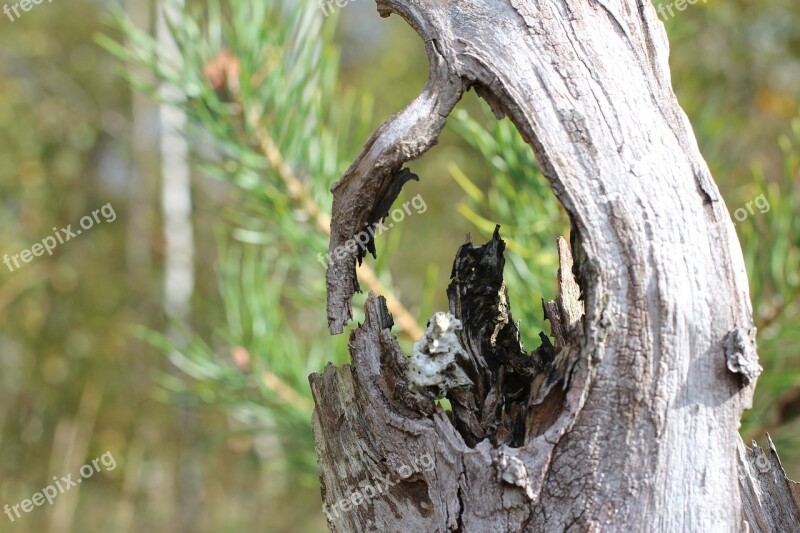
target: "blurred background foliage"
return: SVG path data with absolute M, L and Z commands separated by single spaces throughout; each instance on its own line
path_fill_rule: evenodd
M 317 260 L 327 252 L 326 215 L 330 210 L 329 187 L 345 170 L 373 130 L 417 95 L 428 77 L 424 49 L 417 36 L 399 18 L 379 19 L 371 1 L 354 1 L 325 18 L 313 0 L 276 1 L 210 0 L 191 2 L 171 26 L 183 61 L 165 62 L 153 37 L 157 5 L 151 1 L 41 3 L 17 20 L 0 19 L 0 223 L 0 254 L 14 254 L 110 201 L 118 217 L 12 273 L 0 264 L 0 503 L 15 503 L 109 450 L 119 466 L 10 525 L 1 514 L 2 531 L 324 531 L 310 430 L 311 402 L 306 375 L 347 361 L 346 337 L 327 336 L 324 306 L 324 266 Z M 789 476 L 800 480 L 800 226 L 800 9 L 795 0 L 711 1 L 692 5 L 667 21 L 674 87 L 732 213 L 763 195 L 770 205 L 736 222 L 749 272 L 763 367 L 753 409 L 745 414 L 741 432 L 746 439 L 773 435 Z M 378 259 L 370 259 L 361 284 L 393 295 L 419 324 L 447 304 L 444 292 L 455 251 L 470 231 L 477 242 L 487 240 L 497 222 L 508 244 L 507 275 L 514 315 L 531 350 L 543 324 L 540 301 L 554 295 L 555 236 L 568 234 L 568 222 L 527 148 L 508 121 L 496 122 L 471 92 L 450 120 L 438 146 L 412 167 L 422 180 L 408 185 L 400 203 L 420 193 L 428 207 L 377 238 Z M 163 304 L 164 222 L 160 206 L 159 84 L 174 86 L 184 98 L 170 100 L 186 114 L 191 148 L 195 283 L 189 321 L 169 320 Z M 397 331 L 407 350 L 414 331 Z

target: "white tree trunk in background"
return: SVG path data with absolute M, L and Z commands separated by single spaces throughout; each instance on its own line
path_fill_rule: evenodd
M 458 365 L 426 377 L 442 385 L 424 390 L 390 333 L 391 321 L 381 298 L 369 297 L 366 322 L 350 336 L 353 365 L 310 377 L 317 406 L 313 422 L 329 527 L 337 531 L 746 531 L 800 531 L 795 486 L 786 481 L 775 454 L 744 448 L 737 431 L 741 414 L 751 403 L 758 367 L 752 312 L 743 258 L 730 216 L 697 146 L 692 130 L 671 89 L 666 32 L 650 3 L 627 0 L 589 2 L 569 0 L 377 0 L 381 14 L 399 13 L 420 35 L 427 47 L 432 75 L 422 95 L 378 130 L 357 160 L 335 187 L 330 252 L 339 250 L 365 226 L 385 216 L 404 182 L 413 177 L 402 165 L 430 149 L 463 91 L 473 87 L 500 116 L 507 115 L 532 147 L 542 169 L 572 220 L 573 250 L 560 241 L 559 299 L 544 306 L 556 340 L 555 348 L 544 346 L 529 357 L 521 350 L 502 283 L 503 245 L 497 236 L 481 249 L 467 245 L 458 252 L 450 294 L 451 312 L 463 322 L 462 329 L 435 331 L 418 353 L 437 359 L 432 338 L 456 333 L 467 356 Z M 364 251 L 349 249 L 345 257 L 335 254 L 328 271 L 330 329 L 339 334 L 351 316 L 351 296 L 358 287 L 354 264 Z M 451 418 L 431 401 L 443 395 L 454 405 Z M 433 468 L 418 468 L 422 458 L 433 458 Z
M 191 216 L 192 208 L 188 142 L 185 137 L 187 119 L 183 111 L 171 105 L 160 105 L 161 123 L 162 189 L 162 213 L 164 218 L 165 254 L 165 308 L 169 317 L 181 320 L 188 318 L 190 302 L 194 287 L 194 240 Z M 167 26 L 165 15 L 179 12 L 184 9 L 182 0 L 163 0 L 157 8 L 157 37 L 161 51 L 162 61 L 174 64 L 182 60 Z M 182 98 L 180 91 L 165 85 L 161 92 L 162 97 L 174 101 Z
M 163 103 L 160 107 L 161 125 L 161 174 L 162 180 L 161 203 L 164 226 L 165 247 L 164 254 L 164 307 L 167 318 L 172 322 L 186 324 L 190 318 L 191 300 L 194 289 L 194 238 L 192 220 L 191 172 L 189 165 L 189 149 L 186 137 L 187 116 L 180 108 Z M 196 531 L 201 502 L 202 464 L 196 449 L 194 436 L 196 424 L 193 410 L 184 406 L 179 412 L 181 433 L 186 437 L 177 470 L 177 518 L 180 532 Z M 156 33 L 161 52 L 161 61 L 176 64 L 182 60 L 167 24 L 167 17 L 172 20 L 179 20 L 178 13 L 185 9 L 183 0 L 161 0 L 156 3 L 157 12 Z M 167 85 L 162 87 L 161 96 L 169 101 L 177 101 L 185 96 L 174 88 Z M 167 336 L 174 337 L 175 330 L 170 325 Z M 173 357 L 181 356 L 176 352 Z

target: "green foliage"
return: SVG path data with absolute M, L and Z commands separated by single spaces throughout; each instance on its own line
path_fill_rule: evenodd
M 753 409 L 744 414 L 742 430 L 744 435 L 759 439 L 766 430 L 772 434 L 784 461 L 800 461 L 800 425 L 796 394 L 800 385 L 800 363 L 797 358 L 800 344 L 800 273 L 798 269 L 800 262 L 800 115 L 791 122 L 791 132 L 780 137 L 779 142 L 784 162 L 780 179 L 768 180 L 760 166 L 753 166 L 753 181 L 739 194 L 741 208 L 731 205 L 731 209 L 745 209 L 748 202 L 762 194 L 768 205 L 763 214 L 756 208 L 755 213 L 737 224 L 749 276 L 759 343 L 759 355 L 765 371 L 759 379 Z
M 346 359 L 345 345 L 326 334 L 324 268 L 317 255 L 327 253 L 327 236 L 309 205 L 329 213 L 331 183 L 345 171 L 367 133 L 370 106 L 368 99 L 359 100 L 351 93 L 342 93 L 337 83 L 338 51 L 333 42 L 333 25 L 322 25 L 315 1 L 290 2 L 207 1 L 203 7 L 187 10 L 168 22 L 182 59 L 178 65 L 162 61 L 156 41 L 118 13 L 115 22 L 129 42 L 123 46 L 102 35 L 96 40 L 128 64 L 132 84 L 163 102 L 167 93 L 184 96 L 167 100 L 184 111 L 191 122 L 194 154 L 205 172 L 230 184 L 231 208 L 225 213 L 228 223 L 219 236 L 221 252 L 218 280 L 226 320 L 209 343 L 188 332 L 181 341 L 170 341 L 151 332 L 145 335 L 194 380 L 187 382 L 168 380 L 164 383 L 175 393 L 193 392 L 207 402 L 222 407 L 257 431 L 269 430 L 280 438 L 289 465 L 313 473 L 315 464 L 309 424 L 313 405 L 307 382 L 308 373 L 322 370 L 326 362 L 343 363 Z M 175 92 L 163 91 L 164 83 Z

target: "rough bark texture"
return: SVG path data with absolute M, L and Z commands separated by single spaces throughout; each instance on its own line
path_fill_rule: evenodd
M 741 251 L 728 213 L 670 85 L 666 34 L 650 2 L 550 0 L 377 0 L 381 14 L 399 13 L 426 42 L 432 77 L 421 96 L 377 131 L 355 163 L 335 186 L 330 249 L 328 320 L 332 333 L 342 332 L 351 315 L 351 297 L 358 288 L 354 266 L 375 245 L 347 246 L 359 231 L 384 217 L 404 183 L 413 177 L 402 165 L 430 149 L 462 92 L 473 87 L 500 116 L 508 115 L 531 147 L 572 221 L 572 251 L 563 239 L 559 241 L 559 298 L 543 305 L 556 344 L 543 335 L 542 345 L 528 355 L 521 346 L 502 278 L 503 244 L 499 234 L 481 248 L 466 243 L 457 253 L 450 289 L 450 315 L 436 315 L 409 360 L 391 336 L 392 321 L 380 296 L 368 297 L 365 322 L 349 337 L 353 364 L 310 377 L 316 404 L 314 427 L 326 513 L 332 531 L 746 531 L 789 531 L 798 521 L 796 489 L 785 478 L 773 449 L 769 477 L 752 465 L 756 452 L 745 448 L 737 433 L 740 414 L 749 406 L 758 373 L 751 305 Z M 434 404 L 441 397 L 450 399 L 451 413 Z
M 746 447 L 743 443 L 739 442 L 739 479 L 745 518 L 753 531 L 760 532 L 781 532 L 800 531 L 800 484 L 786 478 L 772 440 L 767 436 L 769 447 L 769 455 L 754 442 L 752 449 Z

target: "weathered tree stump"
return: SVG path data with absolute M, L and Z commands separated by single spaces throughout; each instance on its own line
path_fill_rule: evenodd
M 462 93 L 473 87 L 500 116 L 508 115 L 531 146 L 556 195 L 571 216 L 572 249 L 559 239 L 559 298 L 542 306 L 554 340 L 542 335 L 542 345 L 529 354 L 523 349 L 502 279 L 504 245 L 498 232 L 485 246 L 464 245 L 457 254 L 449 290 L 450 312 L 435 315 L 409 359 L 391 335 L 392 320 L 380 295 L 368 296 L 365 323 L 350 334 L 351 365 L 310 376 L 316 406 L 314 427 L 326 515 L 333 531 L 746 531 L 800 531 L 798 486 L 786 479 L 774 450 L 746 449 L 737 433 L 741 412 L 749 407 L 759 371 L 751 306 L 741 251 L 728 213 L 670 86 L 667 37 L 650 2 L 592 2 L 520 0 L 377 0 L 380 13 L 402 15 L 427 44 L 431 78 L 421 96 L 376 131 L 355 163 L 335 186 L 330 248 L 328 320 L 332 333 L 341 333 L 351 316 L 351 298 L 358 289 L 355 266 L 375 245 L 352 246 L 354 235 L 385 217 L 404 183 L 415 177 L 403 165 L 431 148 Z M 441 397 L 450 400 L 451 413 L 435 403 Z

